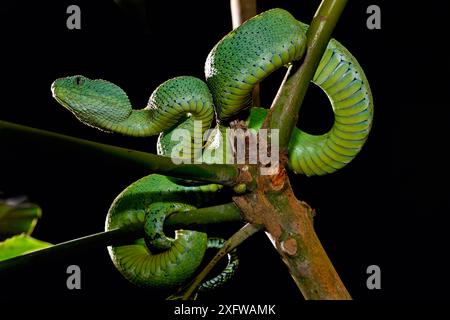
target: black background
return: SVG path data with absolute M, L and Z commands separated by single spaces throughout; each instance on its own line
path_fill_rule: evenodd
M 448 102 L 444 100 L 448 85 L 449 62 L 445 47 L 448 13 L 439 0 L 413 4 L 409 1 L 349 1 L 333 35 L 355 55 L 364 69 L 372 87 L 375 105 L 374 127 L 367 143 L 358 157 L 349 165 L 335 174 L 322 177 L 290 176 L 297 195 L 317 210 L 315 225 L 319 237 L 347 288 L 355 299 L 448 298 L 447 229 L 446 217 L 449 213 L 448 163 L 444 156 L 448 141 Z M 120 85 L 128 94 L 135 108 L 144 107 L 151 93 L 160 83 L 174 76 L 190 75 L 202 78 L 205 58 L 215 43 L 231 29 L 229 1 L 190 2 L 148 1 L 146 12 L 147 25 L 121 9 L 112 1 L 22 1 L 0 5 L 1 72 L 0 83 L 0 119 L 96 141 L 147 151 L 155 152 L 155 138 L 139 139 L 106 134 L 84 126 L 52 99 L 49 86 L 55 78 L 75 74 L 106 79 Z M 3 196 L 24 195 L 42 207 L 44 214 L 34 233 L 35 238 L 56 243 L 101 231 L 109 204 L 122 189 L 143 175 L 141 171 L 128 167 L 119 167 L 76 152 L 61 152 L 38 145 L 19 146 L 8 143 L 1 148 L 0 185 Z M 26 292 L 26 297 L 69 299 L 162 299 L 161 295 L 134 287 L 115 270 L 105 249 L 98 248 L 0 275 L 1 299 L 17 299 Z M 267 301 L 302 300 L 301 296 L 276 252 L 264 234 L 258 234 L 241 246 L 241 270 L 228 285 L 201 299 L 222 301 L 228 299 Z M 300 115 L 299 127 L 314 133 L 324 132 L 332 124 L 332 115 L 325 96 L 316 88 L 311 87 Z M 320 1 L 258 1 L 258 12 L 274 7 L 283 7 L 304 22 L 310 21 Z M 281 70 L 262 83 L 262 104 L 268 108 L 283 75 Z M 71 264 L 80 265 L 82 272 L 82 290 L 66 290 L 66 267 Z M 380 265 L 382 272 L 382 290 L 366 289 L 366 267 L 372 264 Z M 366 29 L 366 7 L 371 4 L 380 5 L 382 14 L 382 30 Z M 82 30 L 66 29 L 66 9 L 69 4 L 78 4 L 81 8 Z M 238 226 L 223 226 L 210 231 L 225 236 L 233 233 Z

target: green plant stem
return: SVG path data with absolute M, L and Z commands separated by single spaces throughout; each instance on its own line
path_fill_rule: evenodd
M 226 204 L 203 208 L 171 214 L 166 220 L 165 227 L 175 230 L 183 228 L 188 229 L 197 229 L 202 226 L 207 225 L 214 224 L 238 222 L 243 221 L 241 217 L 241 212 L 237 206 L 233 203 Z
M 35 263 L 51 259 L 56 256 L 59 257 L 78 251 L 90 249 L 94 247 L 101 247 L 124 244 L 135 239 L 143 236 L 143 229 L 141 224 L 138 225 L 102 232 L 61 243 L 50 247 L 35 251 L 0 262 L 0 272 L 27 266 L 32 267 Z M 239 209 L 232 203 L 193 210 L 185 212 L 175 213 L 166 218 L 165 227 L 169 229 L 189 228 L 195 230 L 209 224 L 238 222 L 242 221 Z
M 233 165 L 223 164 L 175 164 L 171 158 L 105 144 L 95 142 L 38 129 L 3 121 L 0 120 L 0 144 L 5 144 L 12 141 L 16 144 L 23 143 L 25 151 L 28 144 L 43 143 L 48 147 L 52 147 L 65 152 L 89 152 L 103 157 L 109 161 L 113 161 L 122 162 L 125 166 L 134 165 L 151 172 L 148 173 L 158 173 L 176 177 L 214 183 L 231 186 L 235 186 L 238 173 L 238 169 Z
M 175 294 L 169 297 L 168 300 L 175 300 L 179 299 L 184 300 L 192 300 L 195 298 L 196 292 L 198 288 L 206 277 L 220 260 L 247 239 L 256 233 L 264 229 L 263 225 L 258 225 L 247 223 L 227 240 L 222 247 L 216 254 L 208 264 L 193 280 L 183 287 Z
M 265 122 L 265 126 L 274 129 L 279 129 L 279 146 L 280 150 L 287 150 L 292 132 L 297 123 L 299 111 L 310 83 L 313 77 L 329 41 L 333 30 L 348 0 L 323 0 L 316 13 L 307 32 L 307 48 L 305 57 L 300 67 L 294 63 L 288 70 L 275 98 Z

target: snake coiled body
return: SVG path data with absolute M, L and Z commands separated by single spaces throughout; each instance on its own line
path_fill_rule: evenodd
M 154 173 L 135 182 L 124 190 L 114 201 L 107 216 L 105 229 L 110 230 L 115 228 L 132 226 L 141 223 L 145 226 L 146 239 L 140 239 L 129 245 L 108 247 L 114 263 L 124 276 L 131 282 L 139 286 L 169 289 L 183 284 L 185 280 L 190 278 L 199 266 L 208 247 L 217 249 L 219 241 L 212 239 L 208 242 L 206 233 L 201 232 L 177 229 L 175 239 L 168 238 L 161 232 L 165 217 L 174 212 L 179 212 L 193 209 L 207 202 L 222 187 L 216 184 L 196 186 L 185 186 L 177 183 L 167 177 Z M 214 278 L 203 284 L 202 288 L 208 288 L 221 277 L 231 275 L 237 267 L 237 259 L 233 258 L 218 279 Z
M 51 85 L 54 97 L 84 123 L 102 130 L 133 136 L 148 136 L 159 134 L 158 153 L 169 156 L 176 144 L 170 139 L 175 129 L 185 129 L 194 137 L 193 124 L 195 120 L 201 121 L 201 135 L 211 126 L 215 115 L 219 134 L 242 109 L 251 108 L 246 123 L 249 128 L 259 129 L 268 110 L 252 106 L 251 95 L 253 87 L 277 69 L 303 57 L 305 50 L 307 25 L 297 21 L 287 10 L 273 9 L 256 16 L 228 34 L 214 47 L 206 59 L 205 70 L 206 83 L 199 79 L 184 76 L 171 79 L 162 84 L 152 93 L 147 107 L 139 110 L 133 110 L 126 94 L 117 86 L 104 80 L 93 80 L 80 76 L 75 76 L 58 79 Z M 206 234 L 186 230 L 178 231 L 175 240 L 166 237 L 162 231 L 164 217 L 171 212 L 187 210 L 204 205 L 204 199 L 219 189 L 217 185 L 195 186 L 180 185 L 173 180 L 157 175 L 151 175 L 134 183 L 118 196 L 109 210 L 106 226 L 107 230 L 138 220 L 145 226 L 146 238 L 128 246 L 111 247 L 110 252 L 114 263 L 127 279 L 136 284 L 164 288 L 177 286 L 190 278 L 199 265 L 208 244 Z M 354 57 L 337 40 L 331 39 L 313 78 L 313 83 L 320 87 L 327 95 L 333 108 L 335 120 L 330 131 L 322 135 L 312 135 L 295 128 L 289 146 L 289 166 L 292 171 L 309 176 L 332 173 L 349 163 L 361 149 L 367 138 L 372 125 L 373 111 L 372 97 L 369 85 L 362 69 Z M 221 276 L 214 281 L 218 283 L 230 277 L 237 262 L 231 262 Z M 210 147 L 206 146 L 194 148 L 194 152 L 203 152 Z M 214 148 L 225 148 L 226 140 L 222 144 Z

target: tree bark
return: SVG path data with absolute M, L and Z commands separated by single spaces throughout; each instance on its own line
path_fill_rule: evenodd
M 252 223 L 265 226 L 266 233 L 279 253 L 282 259 L 287 266 L 292 277 L 306 299 L 319 299 L 346 300 L 351 298 L 321 244 L 313 228 L 313 220 L 311 208 L 304 202 L 297 200 L 286 176 L 286 173 L 283 168 L 278 176 L 260 176 L 257 181 L 258 189 L 249 194 L 233 198 L 237 205 L 242 211 L 244 219 Z

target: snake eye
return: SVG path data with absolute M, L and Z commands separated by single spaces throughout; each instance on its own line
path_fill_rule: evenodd
M 80 76 L 78 76 L 74 78 L 74 83 L 77 85 L 82 85 L 84 82 L 84 78 Z

